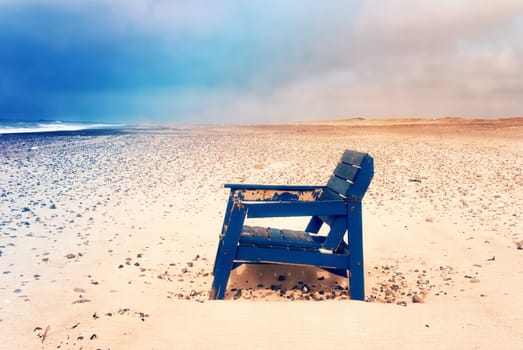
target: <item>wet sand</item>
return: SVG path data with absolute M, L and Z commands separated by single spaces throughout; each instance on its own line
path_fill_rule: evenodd
M 362 348 L 520 348 L 523 340 L 523 119 L 475 121 L 448 118 L 434 121 L 414 120 L 355 120 L 256 126 L 207 126 L 148 128 L 107 132 L 0 135 L 0 322 L 2 347 L 30 349 L 110 349 L 279 348 L 357 347 Z M 364 200 L 364 244 L 367 302 L 350 301 L 345 280 L 314 268 L 275 266 L 242 266 L 232 273 L 225 301 L 208 301 L 214 257 L 228 194 L 223 183 L 299 184 L 322 185 L 328 179 L 344 148 L 370 153 L 375 159 L 375 177 Z M 251 223 L 303 230 L 307 219 L 283 219 Z

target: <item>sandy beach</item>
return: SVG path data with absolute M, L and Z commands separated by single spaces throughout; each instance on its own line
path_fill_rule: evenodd
M 523 337 L 523 118 L 492 120 L 442 119 L 353 120 L 254 126 L 185 126 L 132 128 L 108 132 L 0 135 L 0 349 L 285 349 L 352 348 L 365 349 L 522 349 Z M 346 280 L 318 269 L 293 266 L 242 266 L 232 273 L 225 301 L 208 301 L 214 259 L 228 195 L 223 183 L 325 185 L 345 148 L 369 153 L 375 158 L 375 176 L 363 202 L 363 228 L 367 302 L 350 301 Z M 305 228 L 307 218 L 252 221 L 256 224 L 300 230 Z

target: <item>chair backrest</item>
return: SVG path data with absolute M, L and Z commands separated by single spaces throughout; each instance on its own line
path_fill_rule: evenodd
M 339 199 L 340 197 L 362 199 L 372 179 L 374 172 L 373 159 L 370 155 L 350 150 L 346 150 L 341 158 L 340 162 L 336 167 L 333 174 L 330 178 L 319 200 L 328 200 Z
M 341 198 L 350 198 L 360 200 L 362 199 L 372 179 L 374 171 L 373 158 L 367 154 L 350 150 L 346 150 L 343 155 L 340 162 L 336 167 L 325 188 L 319 198 L 319 200 L 338 200 Z M 326 223 L 330 226 L 330 230 L 323 244 L 324 249 L 336 250 L 342 245 L 343 237 L 347 228 L 346 216 L 321 216 L 319 217 L 313 217 L 307 226 L 306 231 L 312 233 L 317 233 L 322 224 Z

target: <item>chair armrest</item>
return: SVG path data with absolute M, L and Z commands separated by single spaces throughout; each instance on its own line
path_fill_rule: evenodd
M 224 188 L 230 188 L 230 196 L 233 200 L 250 201 L 316 201 L 323 192 L 324 186 L 305 186 L 283 185 L 264 185 L 242 184 L 225 184 Z
M 320 189 L 324 189 L 324 186 L 299 185 L 272 185 L 250 184 L 232 184 L 228 183 L 224 184 L 224 188 L 229 188 L 232 190 L 242 189 L 249 190 L 269 190 L 302 191 L 308 191 Z
M 238 205 L 247 207 L 247 217 L 252 218 L 275 217 L 302 216 L 319 216 L 342 215 L 348 215 L 347 202 L 343 200 L 327 200 L 323 201 L 283 201 L 279 202 L 269 201 L 240 201 Z

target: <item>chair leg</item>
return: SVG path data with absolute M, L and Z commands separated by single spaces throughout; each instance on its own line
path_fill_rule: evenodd
M 222 246 L 223 248 L 222 240 L 226 233 L 227 227 L 229 226 L 233 204 L 232 192 L 231 192 L 225 213 L 224 219 L 220 236 L 220 240 L 218 246 L 216 255 L 215 259 L 215 264 L 213 268 L 212 274 L 214 275 L 217 264 L 216 263 L 218 259 L 222 254 Z
M 214 276 L 211 293 L 210 294 L 210 299 L 223 299 L 231 271 L 233 267 L 233 263 L 246 214 L 246 210 L 237 205 L 233 205 L 230 219 L 230 223 L 226 228 L 225 233 L 221 239 L 220 239 L 217 257 L 215 261 Z
M 213 300 L 218 299 L 223 299 L 230 274 L 230 268 L 227 268 L 228 262 L 222 257 L 220 257 L 215 260 L 214 277 L 212 287 L 209 298 Z M 222 244 L 222 242 L 219 243 Z
M 349 280 L 350 288 L 349 286 L 351 299 L 356 300 L 364 300 L 365 296 L 364 281 L 364 276 L 362 230 L 362 218 L 361 201 L 349 201 L 348 224 L 348 237 L 349 259 L 349 263 L 350 275 Z

